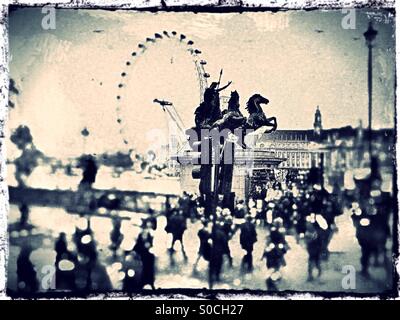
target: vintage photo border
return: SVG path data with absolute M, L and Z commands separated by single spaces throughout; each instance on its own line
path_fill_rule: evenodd
M 6 157 L 7 152 L 5 142 L 8 133 L 6 128 L 7 124 L 9 73 L 8 18 L 9 6 L 41 7 L 47 5 L 59 8 L 101 9 L 110 10 L 133 10 L 154 12 L 161 11 L 179 12 L 184 11 L 221 13 L 225 12 L 268 11 L 306 10 L 354 8 L 385 8 L 395 13 L 399 0 L 396 4 L 394 0 L 377 0 L 373 1 L 363 0 L 308 0 L 293 0 L 289 1 L 275 0 L 214 0 L 210 1 L 202 0 L 115 0 L 74 0 L 68 1 L 58 0 L 15 0 L 11 0 L 6 4 L 0 4 L 0 46 L 1 50 L 0 63 L 0 191 L 0 299 L 11 299 L 6 295 L 7 281 L 8 241 L 7 220 L 9 209 L 9 199 L 7 182 Z M 395 299 L 399 297 L 400 284 L 399 279 L 400 270 L 399 249 L 399 222 L 397 213 L 394 217 L 394 226 L 393 243 L 398 252 L 394 252 L 393 285 L 392 290 L 379 295 L 354 293 L 350 291 L 346 293 L 285 291 L 273 293 L 265 291 L 241 290 L 198 290 L 186 289 L 176 290 L 164 289 L 153 291 L 146 291 L 140 294 L 128 296 L 121 293 L 108 293 L 92 295 L 85 297 L 72 293 L 39 294 L 34 297 L 43 297 L 59 298 L 70 297 L 96 299 L 116 298 L 151 299 L 167 298 L 172 299 L 185 299 L 192 298 L 205 299 L 209 298 L 214 299 L 319 299 L 327 298 L 334 299 L 366 298 L 373 299 Z M 395 139 L 396 147 L 398 146 L 397 135 L 398 131 L 397 114 L 397 82 L 396 80 L 395 125 L 396 135 Z M 397 65 L 399 39 L 396 31 L 396 67 Z M 398 187 L 397 169 L 394 173 L 397 184 L 392 192 L 397 193 Z M 395 208 L 398 209 L 398 199 L 396 198 Z M 398 22 L 396 18 L 396 30 Z

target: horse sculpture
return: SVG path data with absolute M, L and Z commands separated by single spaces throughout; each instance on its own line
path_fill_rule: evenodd
M 255 94 L 250 97 L 247 103 L 246 109 L 250 114 L 244 126 L 245 130 L 255 130 L 247 134 L 244 138 L 244 142 L 247 147 L 254 148 L 257 142 L 263 134 L 267 133 L 271 133 L 277 129 L 277 122 L 276 117 L 267 118 L 260 105 L 263 104 L 268 104 L 269 100 L 259 94 Z
M 222 112 L 222 117 L 213 124 L 213 128 L 217 128 L 220 130 L 227 129 L 234 130 L 238 128 L 242 128 L 243 132 L 246 145 L 242 145 L 242 147 L 253 147 L 262 134 L 274 132 L 277 128 L 277 122 L 276 117 L 267 118 L 261 107 L 261 104 L 268 104 L 269 100 L 259 94 L 255 94 L 249 98 L 246 108 L 250 115 L 247 119 L 242 115 L 239 109 L 239 96 L 237 92 L 233 90 L 228 104 L 228 109 Z M 238 140 L 242 141 L 244 140 L 240 139 Z
M 246 110 L 249 112 L 250 116 L 249 116 L 245 127 L 248 129 L 252 129 L 256 130 L 262 127 L 268 127 L 273 127 L 267 131 L 267 128 L 264 129 L 266 130 L 262 133 L 271 133 L 277 129 L 277 122 L 276 117 L 267 118 L 260 105 L 263 104 L 268 104 L 269 100 L 259 94 L 255 94 L 250 97 L 247 103 Z

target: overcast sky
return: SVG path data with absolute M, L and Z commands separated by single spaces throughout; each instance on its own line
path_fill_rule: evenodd
M 316 105 L 320 106 L 324 128 L 358 125 L 360 119 L 367 125 L 367 50 L 363 36 L 369 22 L 365 12 L 356 12 L 356 30 L 344 30 L 341 25 L 344 14 L 338 11 L 224 14 L 188 13 L 139 13 L 130 11 L 74 10 L 56 10 L 56 30 L 44 30 L 41 26 L 43 15 L 39 9 L 21 9 L 10 13 L 10 76 L 14 78 L 21 93 L 15 100 L 16 106 L 9 114 L 9 127 L 13 129 L 22 123 L 30 126 L 36 146 L 47 154 L 59 157 L 76 156 L 84 151 L 96 153 L 126 149 L 119 131 L 121 127 L 117 122 L 117 95 L 121 95 L 121 111 L 125 135 L 129 141 L 129 146 L 144 152 L 151 143 L 160 144 L 167 141 L 158 133 L 167 131 L 167 121 L 164 113 L 152 102 L 154 98 L 162 98 L 173 102 L 188 128 L 193 125 L 193 113 L 199 102 L 199 85 L 192 57 L 187 51 L 188 46 L 174 40 L 163 40 L 151 45 L 140 58 L 132 59 L 131 52 L 138 51 L 137 44 L 158 32 L 175 30 L 186 35 L 202 53 L 200 58 L 207 61 L 206 70 L 211 76 L 211 80 L 218 78 L 220 68 L 224 69 L 223 82 L 232 81 L 232 85 L 224 94 L 229 95 L 231 90 L 239 91 L 243 113 L 246 101 L 253 93 L 260 93 L 271 101 L 264 109 L 268 116 L 277 116 L 279 129 L 312 129 Z M 375 22 L 374 26 L 379 32 L 374 53 L 374 76 L 373 121 L 374 127 L 394 127 L 394 25 L 391 19 L 389 23 Z M 90 133 L 85 145 L 80 132 L 86 126 Z M 126 72 L 123 89 L 118 88 L 121 72 Z

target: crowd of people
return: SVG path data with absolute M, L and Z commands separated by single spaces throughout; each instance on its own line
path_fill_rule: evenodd
M 313 271 L 316 267 L 319 277 L 321 273 L 321 260 L 328 258 L 328 245 L 335 229 L 335 217 L 343 212 L 337 201 L 337 195 L 329 193 L 318 184 L 306 189 L 300 189 L 293 183 L 286 185 L 277 182 L 266 185 L 257 185 L 250 195 L 247 203 L 243 200 L 238 200 L 233 210 L 226 207 L 217 206 L 215 215 L 207 216 L 200 200 L 193 196 L 184 194 L 178 207 L 172 209 L 167 217 L 168 221 L 166 231 L 172 233 L 173 242 L 182 239 L 182 235 L 186 227 L 185 219 L 200 220 L 203 226 L 198 233 L 200 245 L 196 262 L 194 267 L 195 269 L 200 257 L 209 262 L 211 282 L 219 282 L 224 256 L 232 266 L 232 256 L 230 250 L 230 242 L 236 232 L 240 232 L 240 244 L 245 253 L 242 260 L 241 269 L 242 273 L 253 272 L 253 254 L 254 246 L 257 241 L 265 241 L 265 248 L 263 257 L 266 261 L 266 268 L 271 271 L 266 281 L 268 289 L 274 289 L 281 276 L 281 268 L 286 265 L 285 255 L 289 248 L 286 238 L 289 234 L 295 236 L 298 242 L 304 244 L 309 256 L 308 280 L 313 280 Z M 256 231 L 261 228 L 265 229 L 267 235 L 266 239 L 259 238 Z M 176 217 L 181 217 L 179 223 L 175 223 Z M 222 203 L 222 194 L 219 199 Z M 183 244 L 181 240 L 183 252 L 184 252 Z
M 240 269 L 243 274 L 250 273 L 254 270 L 253 257 L 254 247 L 257 242 L 261 241 L 265 243 L 263 255 L 266 265 L 266 286 L 268 290 L 279 290 L 279 282 L 282 276 L 282 268 L 286 265 L 285 256 L 290 249 L 286 238 L 291 235 L 308 252 L 308 280 L 312 282 L 315 277 L 320 277 L 323 270 L 321 263 L 329 258 L 328 246 L 336 229 L 335 218 L 347 210 L 351 213 L 361 251 L 361 271 L 365 278 L 369 276 L 369 267 L 373 257 L 376 263 L 388 264 L 386 245 L 390 235 L 390 215 L 393 210 L 393 195 L 382 191 L 380 179 L 369 179 L 357 181 L 357 189 L 350 192 L 334 188 L 330 193 L 320 184 L 301 183 L 295 182 L 282 183 L 275 181 L 256 184 L 246 199 L 236 199 L 233 209 L 224 205 L 223 195 L 218 195 L 215 211 L 210 214 L 206 212 L 206 205 L 200 196 L 186 192 L 174 203 L 169 204 L 163 214 L 167 220 L 164 231 L 172 236 L 168 251 L 171 257 L 171 267 L 176 263 L 173 257 L 179 244 L 184 263 L 189 262 L 183 239 L 185 233 L 192 223 L 202 223 L 197 235 L 199 242 L 198 253 L 193 265 L 193 275 L 197 273 L 198 265 L 201 259 L 207 262 L 209 271 L 208 279 L 211 284 L 220 282 L 225 260 L 232 268 L 231 240 L 239 232 L 239 243 L 244 252 Z M 72 238 L 75 250 L 69 250 L 66 234 L 61 233 L 55 243 L 56 289 L 73 291 L 82 290 L 90 291 L 104 289 L 113 289 L 109 280 L 99 281 L 99 276 L 94 277 L 93 272 L 99 273 L 99 253 L 90 224 L 90 215 L 82 216 L 83 224 L 77 226 Z M 153 248 L 154 244 L 154 233 L 158 227 L 158 214 L 150 209 L 140 227 L 140 232 L 132 249 L 127 251 L 120 248 L 125 235 L 121 232 L 121 220 L 117 215 L 112 218 L 112 230 L 110 234 L 110 251 L 112 260 L 121 262 L 123 272 L 122 289 L 126 292 L 138 291 L 147 286 L 155 290 L 156 266 L 156 259 Z M 25 292 L 39 291 L 36 272 L 29 257 L 32 249 L 27 245 L 22 248 L 17 261 L 18 289 Z M 20 208 L 21 214 L 21 228 L 25 228 L 27 224 L 29 208 L 23 204 Z

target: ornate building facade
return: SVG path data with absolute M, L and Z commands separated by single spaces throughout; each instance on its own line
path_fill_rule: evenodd
M 280 169 L 290 169 L 309 170 L 311 167 L 320 165 L 320 161 L 321 145 L 317 142 L 320 142 L 322 133 L 322 116 L 318 106 L 314 118 L 314 129 L 306 130 L 277 130 L 274 132 L 263 136 L 257 144 L 258 149 L 263 149 L 271 151 L 275 153 L 277 157 L 285 159 L 278 167 Z

